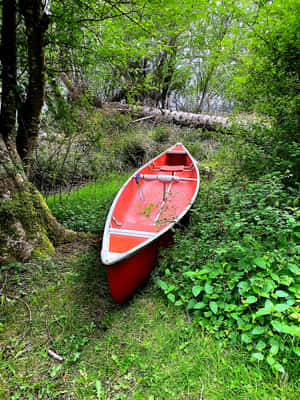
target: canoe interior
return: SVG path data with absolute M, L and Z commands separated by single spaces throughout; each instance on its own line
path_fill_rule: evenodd
M 108 251 L 114 253 L 125 253 L 136 247 L 155 235 L 170 224 L 188 207 L 197 187 L 197 173 L 192 160 L 189 155 L 182 146 L 176 145 L 170 150 L 164 153 L 139 171 L 139 174 L 152 175 L 173 175 L 177 177 L 181 177 L 195 179 L 194 181 L 183 181 L 163 182 L 154 179 L 152 180 L 138 179 L 138 184 L 134 176 L 126 185 L 116 203 L 111 216 L 109 235 L 109 242 Z

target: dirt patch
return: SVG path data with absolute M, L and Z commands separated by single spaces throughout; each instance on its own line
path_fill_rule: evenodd
M 54 262 L 60 262 L 65 261 L 69 258 L 76 258 L 80 254 L 86 251 L 90 248 L 100 251 L 101 241 L 95 238 L 89 238 L 77 240 L 61 245 L 56 248 L 54 253 L 52 256 Z

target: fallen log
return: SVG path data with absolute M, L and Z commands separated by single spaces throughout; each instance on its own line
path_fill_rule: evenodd
M 133 122 L 137 122 L 147 118 L 152 118 L 158 121 L 173 123 L 177 125 L 219 131 L 226 133 L 230 133 L 230 123 L 229 118 L 225 117 L 202 114 L 198 114 L 180 111 L 174 111 L 167 109 L 162 109 L 146 106 L 135 106 L 117 103 L 108 103 L 104 107 L 114 109 L 123 113 L 129 113 L 135 117 L 140 117 Z

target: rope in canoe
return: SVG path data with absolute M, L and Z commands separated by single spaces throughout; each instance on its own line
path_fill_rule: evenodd
M 140 200 L 140 201 L 145 202 L 146 200 L 143 190 L 143 189 L 139 181 L 139 179 L 141 176 L 141 174 L 137 174 L 135 177 L 136 184 L 138 185 L 138 196 Z

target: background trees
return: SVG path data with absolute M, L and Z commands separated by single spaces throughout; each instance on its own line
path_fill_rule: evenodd
M 251 109 L 274 118 L 279 125 L 292 137 L 299 132 L 299 96 L 300 36 L 299 29 L 300 25 L 299 18 L 300 4 L 299 0 L 290 0 L 284 1 L 277 0 L 270 2 L 259 2 L 257 6 L 252 8 L 243 8 L 238 11 L 245 27 L 244 31 L 247 42 L 247 50 L 240 54 L 237 73 L 234 77 L 233 96 L 244 105 L 244 109 Z

